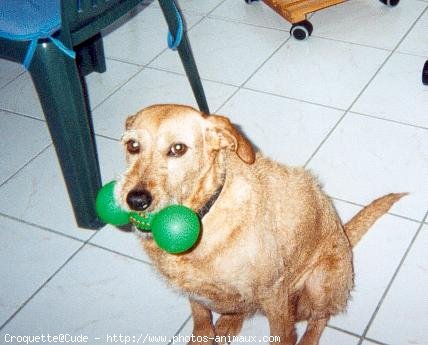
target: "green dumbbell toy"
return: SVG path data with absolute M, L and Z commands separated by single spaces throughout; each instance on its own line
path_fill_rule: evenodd
M 121 208 L 115 199 L 114 194 L 115 181 L 111 181 L 102 187 L 98 193 L 96 200 L 96 210 L 99 217 L 103 222 L 118 226 L 122 226 L 131 223 L 142 231 L 151 231 L 154 239 L 158 246 L 169 253 L 176 254 L 184 252 L 193 247 L 199 237 L 200 229 L 200 221 L 196 213 L 191 209 L 182 205 L 170 205 L 161 210 L 157 213 L 135 212 L 129 212 Z

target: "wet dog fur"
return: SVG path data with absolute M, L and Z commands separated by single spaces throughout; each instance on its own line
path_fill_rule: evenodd
M 328 196 L 322 191 L 316 178 L 306 169 L 281 165 L 255 152 L 247 139 L 223 116 L 203 114 L 190 107 L 178 105 L 155 105 L 127 118 L 123 141 L 129 166 L 117 183 L 116 194 L 123 207 L 129 207 L 129 194 L 135 191 L 146 191 L 150 196 L 146 211 L 155 212 L 170 204 L 182 204 L 196 210 L 201 209 L 215 192 L 222 186 L 220 195 L 202 221 L 202 233 L 196 246 L 181 255 L 169 254 L 159 248 L 149 235 L 142 239 L 143 246 L 157 268 L 166 278 L 168 282 L 188 296 L 191 306 L 195 336 L 233 336 L 240 332 L 244 319 L 259 311 L 268 317 L 271 335 L 280 337 L 276 344 L 293 345 L 297 342 L 295 322 L 307 320 L 307 328 L 298 345 L 316 345 L 330 317 L 345 310 L 353 284 L 352 248 L 375 221 L 389 209 L 404 194 L 390 194 L 375 200 L 343 226 Z M 221 315 L 214 325 L 212 319 L 212 310 Z

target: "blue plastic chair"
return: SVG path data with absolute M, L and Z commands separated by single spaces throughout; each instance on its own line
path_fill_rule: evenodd
M 30 73 L 41 103 L 62 170 L 77 223 L 81 228 L 98 229 L 103 225 L 97 217 L 95 210 L 95 200 L 97 192 L 101 186 L 101 179 L 91 115 L 88 104 L 84 76 L 94 71 L 102 73 L 106 70 L 103 46 L 100 31 L 137 6 L 142 0 L 0 0 L 0 57 L 23 63 Z M 201 110 L 209 114 L 209 111 L 202 86 L 186 33 L 180 31 L 182 27 L 181 19 L 173 0 L 159 0 L 162 9 L 171 33 L 182 33 L 182 39 L 175 42 L 196 99 Z

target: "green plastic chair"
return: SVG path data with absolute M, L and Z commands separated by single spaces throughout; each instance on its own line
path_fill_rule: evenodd
M 49 6 L 60 5 L 58 16 L 61 20 L 55 33 L 47 33 L 45 38 L 26 40 L 13 40 L 0 30 L 0 57 L 22 63 L 27 67 L 37 91 L 62 170 L 78 226 L 89 229 L 97 229 L 104 226 L 95 213 L 95 201 L 96 195 L 101 186 L 100 171 L 91 116 L 85 91 L 86 86 L 82 77 L 94 71 L 101 73 L 106 70 L 102 39 L 100 31 L 127 13 L 139 4 L 141 0 L 41 0 L 33 3 L 42 4 L 46 2 Z M 181 40 L 177 48 L 199 107 L 204 113 L 210 113 L 186 33 L 183 31 Z M 171 33 L 176 33 L 180 30 L 181 20 L 173 0 L 158 0 Z M 5 14 L 1 8 L 7 1 L 0 0 L 0 22 Z M 140 41 L 144 44 L 143 34 Z

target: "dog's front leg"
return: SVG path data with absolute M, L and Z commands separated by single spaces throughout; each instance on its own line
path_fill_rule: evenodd
M 222 314 L 215 324 L 215 335 L 216 333 L 217 344 L 222 344 L 231 343 L 234 336 L 238 335 L 242 327 L 246 315 L 237 313 L 235 314 Z
M 212 321 L 212 314 L 210 310 L 200 303 L 190 299 L 191 308 L 193 321 L 193 329 L 191 341 L 187 345 L 197 345 L 202 344 L 207 345 L 212 344 L 215 336 L 214 327 Z
M 288 293 L 285 291 L 274 291 L 270 297 L 263 301 L 262 307 L 264 312 L 268 319 L 270 328 L 271 340 L 271 344 L 280 345 L 296 345 L 297 337 L 295 329 L 295 304 L 293 300 L 290 300 Z

